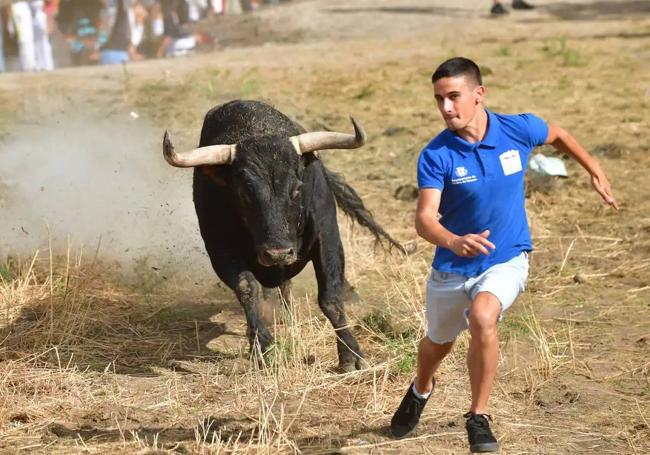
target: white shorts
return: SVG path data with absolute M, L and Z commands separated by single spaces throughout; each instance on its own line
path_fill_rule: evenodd
M 435 343 L 442 344 L 455 340 L 460 333 L 468 328 L 468 317 L 470 305 L 479 292 L 488 292 L 496 296 L 501 305 L 501 314 L 510 307 L 520 293 L 524 291 L 527 279 L 529 266 L 528 253 L 524 252 L 514 258 L 504 263 L 495 265 L 476 277 L 468 277 L 453 273 L 440 272 L 434 269 L 427 281 L 427 302 L 426 306 L 427 334 L 428 338 Z

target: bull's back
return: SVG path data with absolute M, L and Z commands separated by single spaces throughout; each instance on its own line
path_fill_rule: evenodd
M 248 138 L 269 135 L 292 136 L 306 132 L 303 128 L 288 117 L 268 104 L 257 101 L 245 100 L 235 100 L 211 109 L 205 116 L 199 145 L 204 146 L 218 144 L 234 144 Z

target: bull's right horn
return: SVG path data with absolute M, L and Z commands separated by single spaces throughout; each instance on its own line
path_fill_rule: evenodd
M 350 118 L 355 130 L 355 135 L 336 132 L 307 132 L 290 138 L 298 154 L 302 154 L 325 149 L 351 149 L 358 148 L 364 145 L 366 141 L 366 134 L 362 126 L 352 117 Z
M 236 156 L 236 144 L 214 145 L 196 148 L 186 153 L 180 154 L 176 153 L 167 131 L 165 131 L 163 142 L 163 154 L 165 159 L 170 165 L 183 168 L 207 165 L 230 165 Z

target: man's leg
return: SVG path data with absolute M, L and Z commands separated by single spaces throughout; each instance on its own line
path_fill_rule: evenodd
M 419 394 L 424 395 L 431 392 L 433 387 L 432 383 L 434 375 L 443 360 L 451 351 L 455 341 L 442 344 L 435 343 L 426 336 L 420 340 L 417 359 L 417 376 L 414 382 L 417 390 Z
M 472 395 L 472 403 L 469 412 L 463 416 L 467 419 L 465 425 L 471 452 L 494 452 L 499 450 L 499 445 L 490 428 L 491 417 L 487 414 L 488 402 L 497 368 L 499 347 L 496 325 L 501 308 L 501 303 L 494 295 L 488 292 L 479 292 L 475 297 L 471 305 L 468 319 L 471 338 L 468 353 L 467 362 L 469 371 Z
M 493 0 L 493 5 L 490 11 L 491 14 L 495 16 L 508 14 L 508 12 L 503 6 L 499 0 Z
M 487 413 L 489 399 L 497 369 L 499 353 L 497 323 L 500 313 L 507 310 L 524 289 L 528 273 L 528 255 L 524 252 L 505 263 L 493 266 L 471 283 L 468 292 L 473 298 L 468 315 L 469 330 L 471 337 L 467 360 L 470 378 L 472 397 L 470 411 L 463 416 L 467 419 L 465 425 L 471 452 L 493 452 L 499 450 L 499 444 L 490 427 L 491 418 Z
M 427 336 L 420 340 L 418 351 L 417 366 L 417 375 L 413 383 L 409 384 L 405 395 L 391 421 L 391 431 L 394 436 L 400 438 L 405 436 L 415 429 L 419 421 L 422 412 L 435 385 L 434 376 L 442 361 L 450 352 L 459 333 L 466 329 L 467 325 L 464 313 L 466 309 L 471 303 L 465 288 L 467 281 L 466 277 L 454 274 L 442 273 L 432 269 L 432 274 L 427 282 L 426 303 Z M 432 340 L 451 340 L 445 342 L 437 343 Z
M 524 10 L 530 10 L 535 9 L 535 6 L 526 2 L 525 0 L 512 0 L 512 5 L 513 9 Z
M 404 437 L 413 431 L 419 422 L 420 416 L 425 406 L 434 387 L 433 378 L 435 373 L 443 359 L 452 349 L 454 341 L 442 344 L 433 343 L 428 336 L 421 339 L 418 350 L 417 371 L 417 376 L 413 383 L 409 385 L 405 395 L 397 410 L 393 416 L 390 427 L 392 434 L 396 437 L 400 438 Z
M 467 361 L 469 371 L 472 397 L 470 412 L 477 414 L 487 414 L 488 400 L 492 389 L 497 367 L 499 350 L 497 328 L 497 321 L 501 308 L 499 300 L 492 294 L 488 292 L 479 292 L 472 303 L 469 314 L 469 328 L 471 339 L 468 352 Z

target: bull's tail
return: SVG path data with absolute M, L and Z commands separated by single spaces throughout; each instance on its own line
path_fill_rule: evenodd
M 354 189 L 346 183 L 341 175 L 333 172 L 325 168 L 325 174 L 336 200 L 337 204 L 347 216 L 369 230 L 378 242 L 387 241 L 390 245 L 395 247 L 402 252 L 406 253 L 405 248 L 388 234 L 375 220 L 372 215 L 365 207 L 360 197 Z

